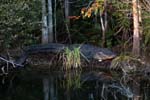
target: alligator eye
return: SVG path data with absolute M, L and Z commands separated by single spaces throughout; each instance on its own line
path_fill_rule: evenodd
M 97 60 L 100 62 L 102 62 L 102 59 Z

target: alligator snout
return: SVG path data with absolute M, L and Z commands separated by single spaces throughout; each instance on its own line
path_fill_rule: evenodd
M 109 60 L 115 58 L 116 56 L 117 55 L 110 51 L 109 52 L 107 51 L 103 52 L 98 52 L 94 55 L 94 59 L 98 60 L 100 62 L 105 60 Z

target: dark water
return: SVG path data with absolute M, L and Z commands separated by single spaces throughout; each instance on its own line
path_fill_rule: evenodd
M 109 74 L 111 73 L 106 73 L 98 71 L 88 71 L 84 72 L 78 71 L 73 71 L 64 73 L 62 72 L 51 72 L 47 71 L 45 74 L 45 71 L 20 71 L 8 75 L 6 76 L 1 76 L 0 85 L 0 100 L 133 100 L 133 93 L 132 86 L 124 85 L 118 80 L 114 78 Z M 139 90 L 142 97 L 142 100 L 150 100 L 150 86 L 145 81 L 145 83 Z

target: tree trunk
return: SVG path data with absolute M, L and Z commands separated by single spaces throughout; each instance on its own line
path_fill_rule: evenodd
M 57 7 L 56 9 L 57 5 L 57 1 L 55 0 L 54 1 L 54 40 L 57 44 L 57 17 L 56 19 L 57 13 L 56 14 L 57 11 Z
M 69 21 L 70 23 L 68 16 L 69 18 L 69 7 L 70 9 L 69 4 L 69 0 L 65 0 L 64 2 L 65 8 L 65 18 L 68 25 L 69 25 Z
M 106 43 L 106 36 L 105 36 L 107 28 L 108 21 L 107 20 L 107 10 L 106 12 L 107 8 L 107 0 L 104 0 L 104 18 L 101 17 L 103 16 L 100 16 L 101 18 L 102 32 L 102 47 L 105 47 Z
M 42 0 L 42 44 L 44 44 L 48 43 L 48 31 L 47 18 L 46 4 L 46 0 Z
M 69 0 L 64 0 L 65 12 L 65 22 L 66 30 L 68 35 L 68 39 L 70 43 L 72 42 L 71 40 L 70 29 L 69 31 L 70 25 L 70 19 L 68 18 L 69 16 L 70 5 L 69 4 Z
M 137 0 L 132 0 L 133 14 L 133 25 L 134 29 L 133 30 L 133 46 L 132 51 L 133 55 L 138 56 L 140 55 L 140 42 L 139 29 L 139 20 L 138 9 L 138 5 Z
M 49 41 L 47 42 L 53 42 L 54 38 L 53 37 L 53 19 L 52 6 L 52 0 L 48 0 L 48 27 Z

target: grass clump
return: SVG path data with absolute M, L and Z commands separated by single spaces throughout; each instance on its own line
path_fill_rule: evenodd
M 141 61 L 137 58 L 130 55 L 126 55 L 122 54 L 121 55 L 117 57 L 114 59 L 113 60 L 111 63 L 111 64 L 110 68 L 113 69 L 120 69 L 124 72 L 122 73 L 128 73 L 137 71 L 137 67 L 139 66 L 140 62 Z
M 63 64 L 64 62 L 64 66 L 65 70 L 67 70 L 73 68 L 82 68 L 80 67 L 81 65 L 80 51 L 80 47 L 75 47 L 77 48 L 73 48 L 73 50 L 71 50 L 68 48 L 65 49 L 65 53 L 63 54 L 65 54 L 65 58 Z

